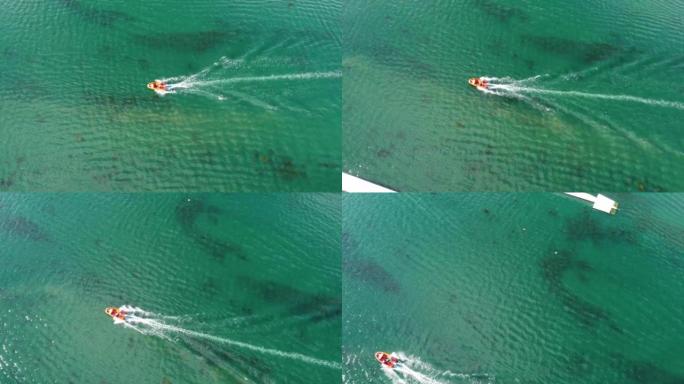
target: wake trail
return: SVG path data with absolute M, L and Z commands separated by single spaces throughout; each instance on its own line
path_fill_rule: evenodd
M 166 84 L 166 90 L 156 90 L 158 95 L 163 96 L 169 94 L 185 93 L 205 96 L 221 101 L 226 100 L 227 93 L 243 101 L 265 109 L 277 109 L 276 107 L 254 96 L 232 90 L 222 89 L 222 87 L 240 83 L 250 83 L 296 81 L 309 81 L 325 79 L 341 78 L 343 73 L 339 70 L 333 71 L 307 72 L 244 76 L 236 76 L 237 72 L 248 68 L 259 67 L 253 62 L 246 62 L 244 58 L 233 59 L 222 56 L 219 60 L 193 74 L 161 78 L 160 81 Z
M 618 95 L 591 93 L 576 91 L 563 91 L 524 86 L 527 83 L 535 80 L 540 77 L 534 77 L 522 80 L 515 80 L 510 78 L 482 77 L 490 82 L 489 89 L 484 92 L 491 93 L 504 96 L 517 96 L 523 94 L 543 94 L 559 96 L 565 96 L 607 100 L 639 103 L 647 105 L 684 110 L 684 103 L 680 102 L 646 98 L 635 96 L 618 94 Z
M 169 83 L 171 90 L 195 87 L 220 85 L 247 82 L 261 82 L 274 81 L 297 80 L 325 79 L 332 78 L 340 78 L 342 75 L 340 71 L 331 71 L 329 72 L 311 72 L 290 74 L 274 75 L 256 76 L 238 77 L 213 80 L 204 80 L 186 79 L 174 84 L 175 83 Z
M 394 368 L 381 367 L 385 374 L 395 384 L 409 384 L 413 383 L 426 384 L 449 384 L 455 382 L 466 382 L 474 384 L 485 383 L 489 384 L 494 382 L 493 378 L 486 374 L 477 374 L 455 373 L 448 370 L 439 370 L 415 356 L 410 356 L 402 352 L 396 352 L 392 354 L 397 357 L 401 362 Z
M 127 327 L 132 328 L 142 334 L 158 336 L 167 340 L 171 340 L 167 333 L 175 333 L 225 344 L 257 352 L 301 361 L 307 363 L 326 367 L 334 369 L 341 369 L 341 364 L 319 359 L 298 353 L 282 351 L 258 346 L 243 342 L 199 332 L 168 324 L 157 318 L 151 318 L 158 315 L 151 312 L 148 312 L 136 307 L 122 306 L 122 309 L 127 308 L 131 310 L 127 314 L 126 321 L 114 321 L 118 324 L 122 323 Z M 162 318 L 172 319 L 173 317 L 158 316 Z

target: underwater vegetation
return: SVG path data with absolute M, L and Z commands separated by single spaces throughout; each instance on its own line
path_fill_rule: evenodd
M 363 260 L 355 258 L 344 257 L 342 263 L 343 273 L 357 280 L 380 289 L 388 293 L 399 293 L 401 289 L 399 282 L 377 262 L 370 260 Z
M 343 274 L 347 275 L 359 281 L 373 286 L 389 293 L 398 293 L 401 287 L 397 280 L 379 264 L 371 260 L 363 260 L 357 257 L 351 255 L 358 252 L 358 245 L 349 232 L 342 232 L 342 268 Z
M 281 180 L 290 181 L 306 177 L 306 171 L 296 165 L 291 157 L 278 155 L 271 149 L 264 152 L 254 151 L 254 160 L 270 173 L 277 175 Z M 264 170 L 260 170 L 258 173 L 263 174 Z
M 134 35 L 134 40 L 140 44 L 155 49 L 170 49 L 178 51 L 201 53 L 226 44 L 229 40 L 238 37 L 241 33 L 236 30 L 229 31 L 216 29 L 206 31 L 171 33 L 162 33 L 147 35 Z
M 77 0 L 60 0 L 63 5 L 69 10 L 89 22 L 98 24 L 99 26 L 110 27 L 119 22 L 126 22 L 135 20 L 135 18 L 125 13 L 117 11 L 107 10 L 101 10 L 82 4 L 82 2 Z
M 185 199 L 178 203 L 176 207 L 176 218 L 182 229 L 185 234 L 196 242 L 205 252 L 218 260 L 224 260 L 226 255 L 230 254 L 242 260 L 247 260 L 241 247 L 228 241 L 216 238 L 202 231 L 197 223 L 198 219 L 202 216 L 206 216 L 211 222 L 218 222 L 218 218 L 222 212 L 220 208 L 210 205 L 205 204 L 200 200 L 195 198 L 193 199 Z
M 566 56 L 570 57 L 587 65 L 607 59 L 623 51 L 622 47 L 602 42 L 584 42 L 563 38 L 547 36 L 524 35 L 522 39 L 524 43 L 533 45 L 539 49 L 549 53 Z
M 628 380 L 635 383 L 681 384 L 684 384 L 684 376 L 674 374 L 656 365 L 646 361 L 632 360 L 621 354 L 613 354 L 611 357 L 611 364 L 618 372 L 622 373 L 622 376 Z
M 610 228 L 600 223 L 600 219 L 590 212 L 585 210 L 579 215 L 567 220 L 565 224 L 565 233 L 568 239 L 573 242 L 585 241 L 589 240 L 595 243 L 604 242 L 625 242 L 629 244 L 637 244 L 637 233 L 631 230 L 620 227 L 616 228 Z
M 558 251 L 548 251 L 549 255 L 543 258 L 540 262 L 542 274 L 550 289 L 551 293 L 558 297 L 566 310 L 576 317 L 583 325 L 590 327 L 596 327 L 602 322 L 606 323 L 612 330 L 623 332 L 605 310 L 581 298 L 572 292 L 564 285 L 563 280 L 566 275 L 574 272 L 582 282 L 588 279 L 587 275 L 592 271 L 592 266 L 585 261 L 579 260 L 573 253 L 561 250 Z
M 24 217 L 0 212 L 0 231 L 14 237 L 26 239 L 32 241 L 49 241 L 49 235 L 36 223 Z
M 267 366 L 264 361 L 255 357 L 245 357 L 226 348 L 221 348 L 209 343 L 187 337 L 180 340 L 180 344 L 185 347 L 196 356 L 201 357 L 203 362 L 209 367 L 222 373 L 236 382 L 243 382 L 247 376 L 256 382 L 271 383 L 274 381 L 269 378 L 273 370 Z
M 241 285 L 247 286 L 251 290 L 262 300 L 269 303 L 281 304 L 285 304 L 289 315 L 294 316 L 307 316 L 310 322 L 315 323 L 335 319 L 341 316 L 341 298 L 317 293 L 308 293 L 287 285 L 271 281 L 257 280 L 243 275 L 240 279 Z
M 475 0 L 473 3 L 478 9 L 487 15 L 496 19 L 500 22 L 504 23 L 508 22 L 512 19 L 518 19 L 523 22 L 529 19 L 528 15 L 520 9 L 513 7 L 506 6 L 498 4 L 489 0 Z

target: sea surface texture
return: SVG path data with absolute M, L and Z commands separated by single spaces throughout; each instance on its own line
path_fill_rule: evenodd
M 401 191 L 557 191 L 582 190 L 629 191 L 684 191 L 684 67 L 684 3 L 678 0 L 576 1 L 551 0 L 379 1 L 349 0 L 343 12 L 343 170 Z M 468 77 L 487 77 L 493 88 L 487 93 L 468 86 Z
M 340 29 L 341 1 L 185 0 L 116 0 L 106 1 L 70 0 L 30 1 L 0 0 L 0 190 L 26 191 L 339 191 L 341 125 L 341 36 Z M 156 79 L 165 81 L 173 88 L 163 97 L 146 88 L 146 84 Z
M 340 206 L 339 196 L 330 194 L 267 195 L 87 194 L 2 194 L 0 200 L 0 383 L 9 383 L 222 383 L 331 383 L 340 381 Z M 126 323 L 115 323 L 103 312 L 106 306 L 125 306 L 130 316 Z
M 348 384 L 386 383 L 423 384 L 475 383 L 482 384 L 561 384 L 648 383 L 671 384 L 684 382 L 684 230 L 684 194 L 626 194 L 614 196 L 622 207 L 615 217 L 594 210 L 585 202 L 560 194 L 457 194 L 423 195 L 403 194 L 390 196 L 345 195 L 343 203 L 343 346 L 344 382 Z M 377 351 L 395 352 L 404 362 L 394 371 L 381 368 L 372 355 Z

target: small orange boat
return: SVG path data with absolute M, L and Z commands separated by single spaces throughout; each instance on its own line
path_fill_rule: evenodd
M 387 367 L 390 368 L 395 368 L 396 366 L 399 362 L 398 358 L 386 352 L 376 352 L 375 355 L 376 360 L 382 364 L 382 365 Z
M 105 309 L 105 313 L 111 317 L 116 320 L 117 319 L 124 321 L 126 321 L 126 317 L 127 313 L 124 311 L 118 308 L 114 307 L 108 307 L 106 308 Z
M 488 89 L 489 85 L 488 81 L 482 78 L 478 77 L 479 78 L 472 78 L 468 79 L 468 83 L 472 86 L 479 90 L 484 90 Z
M 147 88 L 156 91 L 167 91 L 167 87 L 166 83 L 165 83 L 160 80 L 154 80 L 154 81 L 147 84 Z

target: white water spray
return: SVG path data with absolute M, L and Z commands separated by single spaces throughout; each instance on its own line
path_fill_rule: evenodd
M 531 87 L 525 85 L 536 80 L 541 76 L 536 76 L 522 80 L 517 80 L 506 77 L 501 78 L 495 77 L 481 77 L 489 82 L 489 88 L 483 92 L 499 95 L 518 97 L 527 94 L 543 94 L 559 96 L 565 96 L 607 100 L 639 103 L 654 106 L 684 110 L 684 103 L 680 102 L 645 98 L 628 95 L 618 95 L 602 94 L 573 91 L 562 91 Z
M 322 366 L 334 369 L 341 369 L 341 365 L 338 363 L 315 358 L 298 353 L 282 351 L 263 347 L 239 341 L 195 331 L 172 325 L 165 323 L 163 319 L 176 319 L 179 317 L 165 316 L 146 311 L 140 308 L 125 305 L 120 308 L 126 313 L 126 321 L 115 319 L 115 324 L 120 324 L 133 329 L 142 334 L 157 336 L 168 340 L 172 340 L 169 334 L 180 334 L 192 337 L 208 340 L 265 354 L 296 360 L 310 364 Z
M 339 78 L 343 75 L 340 71 L 309 72 L 252 76 L 231 76 L 235 71 L 247 66 L 243 59 L 230 59 L 222 56 L 218 61 L 194 74 L 183 76 L 170 77 L 158 79 L 166 84 L 166 90 L 160 90 L 154 91 L 161 96 L 178 93 L 187 93 L 201 95 L 220 100 L 226 100 L 226 93 L 252 104 L 268 109 L 276 108 L 254 96 L 232 90 L 221 89 L 221 86 L 240 83 L 251 83 L 285 81 L 298 81 Z M 225 71 L 232 71 L 230 74 Z
M 486 374 L 477 374 L 455 373 L 448 370 L 439 370 L 415 356 L 410 356 L 402 352 L 396 352 L 392 354 L 401 361 L 393 368 L 382 366 L 384 374 L 391 380 L 393 384 L 410 384 L 414 383 L 423 384 L 442 384 L 459 383 L 482 384 L 489 384 L 494 383 L 494 378 Z

